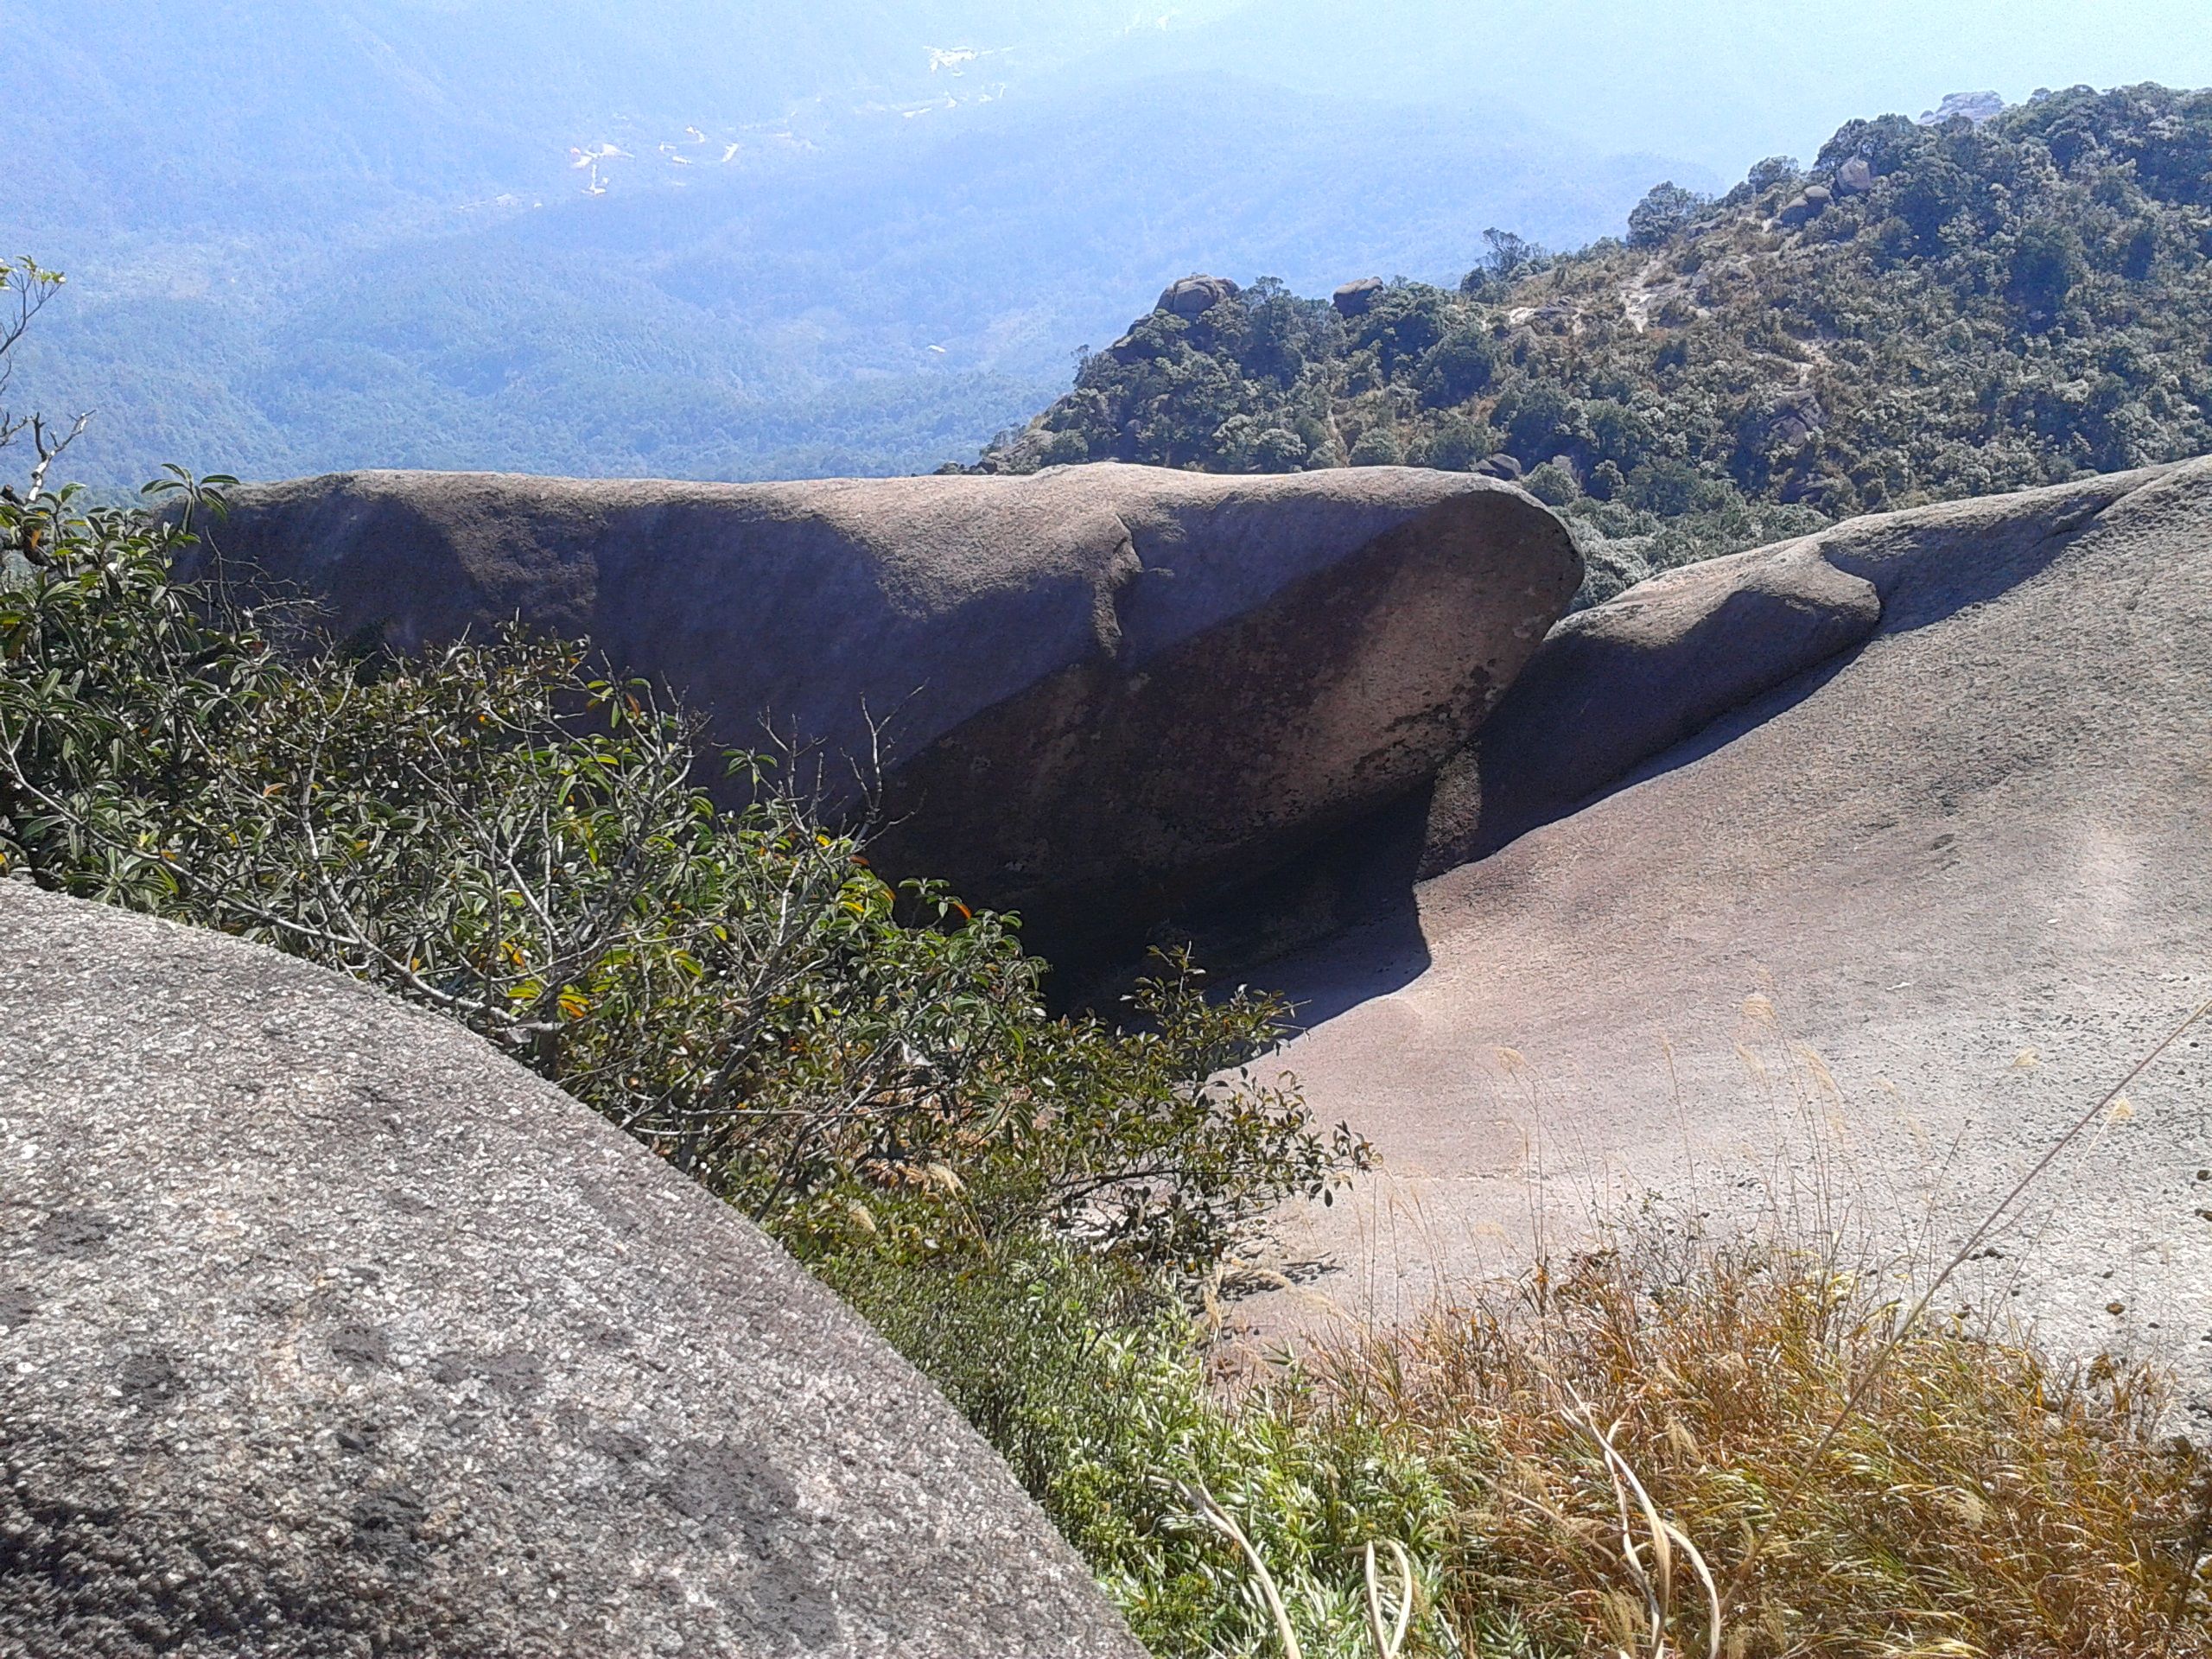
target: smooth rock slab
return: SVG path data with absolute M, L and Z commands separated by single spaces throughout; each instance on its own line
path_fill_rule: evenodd
M 1062 957 L 1134 935 L 1210 884 L 1281 863 L 1313 839 L 1421 784 L 1471 734 L 1580 585 L 1581 566 L 1561 525 L 1529 496 L 1491 480 L 1404 467 L 1242 479 L 1101 463 L 1018 477 L 935 477 L 739 486 L 385 473 L 349 474 L 247 490 L 213 533 L 226 556 L 325 595 L 341 636 L 367 630 L 406 648 L 521 617 L 536 629 L 588 637 L 620 668 L 671 686 L 707 717 L 712 742 L 757 748 L 766 723 L 814 748 L 834 790 L 879 756 L 871 720 L 887 721 L 885 868 L 950 879 L 969 900 L 1025 912 L 1033 944 Z
M 1440 1289 L 1588 1241 L 1595 1222 L 1655 1195 L 1720 1229 L 1781 1217 L 1804 1239 L 1835 1223 L 1853 1255 L 1880 1267 L 1943 1261 L 2069 1125 L 2212 991 L 2212 459 L 2047 489 L 1858 519 L 1807 539 L 1798 553 L 1872 586 L 1881 613 L 1872 635 L 1646 759 L 1597 799 L 1415 889 L 1414 913 L 1281 965 L 1272 982 L 1331 1013 L 1286 1053 L 1323 1121 L 1344 1117 L 1374 1139 L 1386 1166 L 1345 1202 L 1294 1217 L 1288 1248 L 1342 1266 L 1317 1286 L 1351 1313 L 1383 1319 L 1417 1313 Z M 2148 1355 L 2177 1366 L 2197 1408 L 2212 1407 L 2212 1030 L 2197 1028 L 2127 1090 L 2128 1101 L 2044 1177 L 1947 1300 L 2035 1328 L 2063 1352 Z M 1645 714 L 1637 698 L 1597 705 L 1591 717 L 1635 737 Z M 1278 1295 L 1268 1319 L 1304 1316 Z
M 0 1655 L 35 1656 L 1112 1656 L 1141 1654 L 1086 1573 L 984 1444 L 921 1378 L 760 1234 L 574 1102 L 431 1015 L 257 947 L 0 883 Z

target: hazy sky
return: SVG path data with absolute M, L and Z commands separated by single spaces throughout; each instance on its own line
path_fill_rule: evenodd
M 1303 84 L 1418 99 L 1503 99 L 1602 145 L 1688 157 L 1732 178 L 1758 156 L 1781 151 L 1805 156 L 1847 118 L 1892 111 L 1916 116 L 1948 92 L 1993 89 L 2017 101 L 2040 86 L 2111 85 L 2152 79 L 2178 86 L 2212 86 L 2212 0 L 1821 0 L 1821 3 L 1751 3 L 1745 0 L 1252 0 L 1228 19 L 1158 36 L 1155 53 Z

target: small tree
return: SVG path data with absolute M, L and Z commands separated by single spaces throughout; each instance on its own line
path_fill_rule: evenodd
M 1630 213 L 1628 223 L 1630 245 L 1649 248 L 1663 243 L 1688 226 L 1708 199 L 1668 181 L 1655 187 Z
M 34 450 L 27 493 L 35 497 L 43 491 L 52 464 L 87 429 L 90 415 L 79 415 L 62 426 L 51 426 L 41 414 L 16 412 L 5 401 L 15 373 L 16 349 L 38 315 L 60 291 L 66 279 L 60 273 L 44 269 L 27 257 L 0 260 L 0 448 L 9 448 L 28 436 Z
M 1792 182 L 1797 178 L 1800 169 L 1796 159 L 1792 156 L 1778 155 L 1765 158 L 1756 163 L 1747 172 L 1745 184 L 1752 194 L 1762 194 L 1782 185 Z
M 1488 251 L 1480 262 L 1466 274 L 1460 285 L 1463 295 L 1478 296 L 1486 289 L 1502 284 L 1542 268 L 1551 257 L 1541 246 L 1516 233 L 1491 226 L 1483 233 Z

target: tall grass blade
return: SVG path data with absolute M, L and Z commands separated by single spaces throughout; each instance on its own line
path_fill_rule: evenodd
M 2103 1121 L 2108 1109 L 2171 1048 L 2212 1012 L 2212 997 L 2200 1003 L 2150 1050 L 2121 1078 L 2083 1111 L 2015 1183 L 1951 1257 L 1897 1325 L 1858 1378 L 1809 1453 L 1798 1465 L 1771 1508 L 1772 1518 L 1752 1536 L 1744 1556 L 1729 1579 L 1724 1599 L 1732 1605 L 1739 1601 L 1778 1520 L 1789 1510 L 1843 1430 L 1857 1415 L 1896 1356 L 1950 1279 L 1979 1250 L 2013 1207 L 2074 1143 Z

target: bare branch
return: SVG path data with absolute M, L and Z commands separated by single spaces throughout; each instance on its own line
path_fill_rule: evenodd
M 86 431 L 93 415 L 90 411 L 77 416 L 67 434 L 57 436 L 41 416 L 30 416 L 29 424 L 37 460 L 29 477 L 29 491 L 34 500 L 44 493 L 48 473 L 54 461 Z M 5 444 L 6 437 L 0 437 L 0 444 Z

